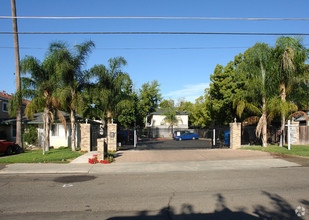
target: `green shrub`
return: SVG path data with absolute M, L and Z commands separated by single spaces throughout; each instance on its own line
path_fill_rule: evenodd
M 25 143 L 26 141 L 29 144 L 33 145 L 37 144 L 38 135 L 37 131 L 37 127 L 32 125 L 28 126 L 24 129 L 23 139 Z

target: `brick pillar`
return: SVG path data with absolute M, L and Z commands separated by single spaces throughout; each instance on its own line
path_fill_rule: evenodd
M 81 151 L 85 151 L 90 152 L 91 148 L 91 144 L 90 139 L 91 141 L 91 135 L 90 124 L 80 124 L 81 136 L 81 144 L 80 142 Z
M 104 153 L 105 146 L 106 140 L 107 142 L 106 138 L 99 138 L 97 141 L 97 147 L 98 155 L 97 157 L 99 161 L 104 160 L 104 155 L 105 151 Z
M 233 149 L 239 149 L 241 146 L 241 123 L 240 123 L 234 122 L 236 123 L 230 123 L 230 148 Z
M 108 124 L 107 127 L 107 147 L 108 151 L 115 152 L 117 149 L 117 124 Z

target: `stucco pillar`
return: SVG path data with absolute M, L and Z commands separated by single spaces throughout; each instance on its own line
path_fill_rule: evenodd
M 235 123 L 230 123 L 230 148 L 233 149 L 239 149 L 241 146 L 241 123 L 233 122 Z
M 117 124 L 108 124 L 107 127 L 107 147 L 108 151 L 115 152 L 117 149 Z
M 81 136 L 81 141 L 80 145 L 81 151 L 85 151 L 90 152 L 91 148 L 91 131 L 90 124 L 80 124 Z
M 105 151 L 104 153 L 105 146 L 106 138 L 99 138 L 97 141 L 97 149 L 98 153 L 97 157 L 99 161 L 104 160 L 104 155 Z

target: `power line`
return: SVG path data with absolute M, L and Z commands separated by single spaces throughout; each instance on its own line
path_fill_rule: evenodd
M 223 17 L 49 17 L 29 16 L 19 16 L 15 17 L 7 16 L 0 16 L 0 19 L 10 19 L 14 18 L 21 19 L 65 19 L 69 20 L 80 19 L 136 19 L 157 20 L 238 20 L 259 21 L 308 21 L 309 19 L 309 18 L 235 18 L 227 17 L 229 18 Z
M 233 46 L 227 47 L 170 47 L 162 48 L 164 47 L 158 48 L 150 47 L 146 48 L 134 47 L 103 47 L 99 48 L 97 47 L 94 49 L 99 50 L 195 50 L 222 49 L 244 49 L 252 47 L 252 45 L 250 46 L 237 46 L 231 47 Z M 20 47 L 20 49 L 25 49 L 25 50 L 29 49 L 33 50 L 46 50 L 49 48 L 31 47 Z M 1 46 L 0 45 L 0 49 L 12 49 L 15 47 Z M 304 44 L 304 46 L 308 46 L 309 44 Z
M 53 35 L 51 34 L 60 35 L 89 35 L 87 34 L 94 35 L 249 35 L 254 36 L 258 35 L 271 36 L 280 36 L 285 35 L 294 36 L 296 35 L 305 36 L 309 35 L 309 33 L 260 33 L 230 32 L 18 32 L 18 34 L 25 35 Z M 0 32 L 0 34 L 15 34 L 15 32 Z
M 94 48 L 97 50 L 199 50 L 218 49 L 242 49 L 249 48 L 249 46 L 247 47 L 242 47 L 238 46 L 240 47 L 178 47 L 160 48 L 136 48 L 130 47 L 132 48 L 125 47 L 119 48 L 114 48 L 108 47 L 110 48 Z M 49 48 L 29 47 L 20 47 L 20 49 L 25 49 L 25 50 L 29 49 L 46 50 Z M 2 48 L 0 45 L 0 49 L 12 49 L 15 47 L 7 47 L 3 46 Z

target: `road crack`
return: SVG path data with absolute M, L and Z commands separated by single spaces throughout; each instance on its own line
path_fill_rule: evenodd
M 169 220 L 174 219 L 172 217 L 173 211 L 171 207 L 171 203 L 173 199 L 174 198 L 176 193 L 174 192 L 173 192 L 169 199 L 167 207 L 167 213 L 168 219 L 171 219 Z

